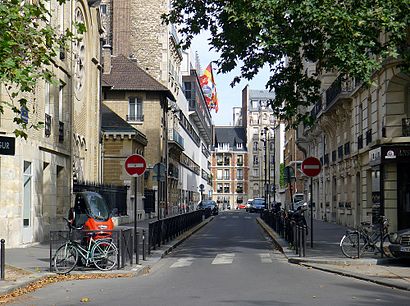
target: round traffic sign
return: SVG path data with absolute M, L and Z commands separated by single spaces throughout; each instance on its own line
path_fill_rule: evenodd
M 320 173 L 321 169 L 321 165 L 320 160 L 314 157 L 308 157 L 302 162 L 301 169 L 304 174 L 310 177 L 312 177 L 316 176 Z
M 137 177 L 141 175 L 145 172 L 146 168 L 146 162 L 143 156 L 136 154 L 135 154 L 128 157 L 125 162 L 125 169 L 126 171 L 130 176 Z

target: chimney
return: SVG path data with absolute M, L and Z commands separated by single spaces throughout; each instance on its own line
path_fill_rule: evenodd
M 112 49 L 111 45 L 107 44 L 102 47 L 103 65 L 103 74 L 110 74 L 111 72 L 111 59 Z

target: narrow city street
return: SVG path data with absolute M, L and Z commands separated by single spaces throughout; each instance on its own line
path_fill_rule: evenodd
M 257 215 L 240 210 L 221 212 L 207 225 L 192 236 L 156 265 L 147 275 L 133 278 L 73 281 L 52 284 L 30 294 L 19 297 L 11 305 L 145 305 L 153 306 L 162 305 L 179 306 L 230 305 L 407 305 L 410 298 L 410 292 L 393 289 L 354 279 L 295 265 L 289 264 L 283 255 L 273 247 L 256 221 Z

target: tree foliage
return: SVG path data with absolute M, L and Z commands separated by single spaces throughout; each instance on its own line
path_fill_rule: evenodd
M 22 110 L 35 111 L 29 108 L 25 93 L 33 93 L 38 79 L 42 79 L 52 82 L 54 76 L 50 68 L 53 60 L 57 55 L 60 48 L 64 47 L 67 41 L 73 37 L 73 34 L 68 30 L 62 35 L 57 32 L 49 22 L 50 14 L 44 4 L 50 0 L 37 1 L 7 0 L 0 2 L 0 83 L 4 85 L 9 96 L 11 102 L 4 101 L 0 101 L 0 113 L 4 113 L 5 107 L 10 107 L 14 113 L 14 121 L 18 127 L 14 132 L 17 136 L 27 138 L 27 129 L 31 127 L 37 128 L 41 126 L 42 122 L 33 123 L 29 126 L 20 116 Z M 66 0 L 58 0 L 61 5 Z
M 336 71 L 368 82 L 373 72 L 380 68 L 385 59 L 401 59 L 404 70 L 408 68 L 410 58 L 407 44 L 410 13 L 408 0 L 296 0 L 173 0 L 171 13 L 162 16 L 166 22 L 179 25 L 183 48 L 189 47 L 194 36 L 205 30 L 209 30 L 211 34 L 210 43 L 211 48 L 220 53 L 220 58 L 216 60 L 220 73 L 230 72 L 239 64 L 241 73 L 231 81 L 232 86 L 239 82 L 241 78 L 252 79 L 265 64 L 269 65 L 271 74 L 265 87 L 276 92 L 276 99 L 271 103 L 275 112 L 284 119 L 292 119 L 297 121 L 308 118 L 307 114 L 299 113 L 300 107 L 311 105 L 320 99 L 320 83 L 315 75 L 308 75 L 303 69 L 306 62 L 316 63 L 317 73 Z M 387 42 L 383 38 L 385 33 L 389 33 Z

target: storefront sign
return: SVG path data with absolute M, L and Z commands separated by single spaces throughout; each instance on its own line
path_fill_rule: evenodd
M 13 137 L 0 136 L 0 155 L 15 155 L 15 138 Z
M 369 151 L 369 166 L 375 166 L 384 163 L 399 162 L 403 163 L 410 162 L 410 146 L 402 145 L 398 146 L 394 145 L 390 145 L 388 146 L 382 146 Z

